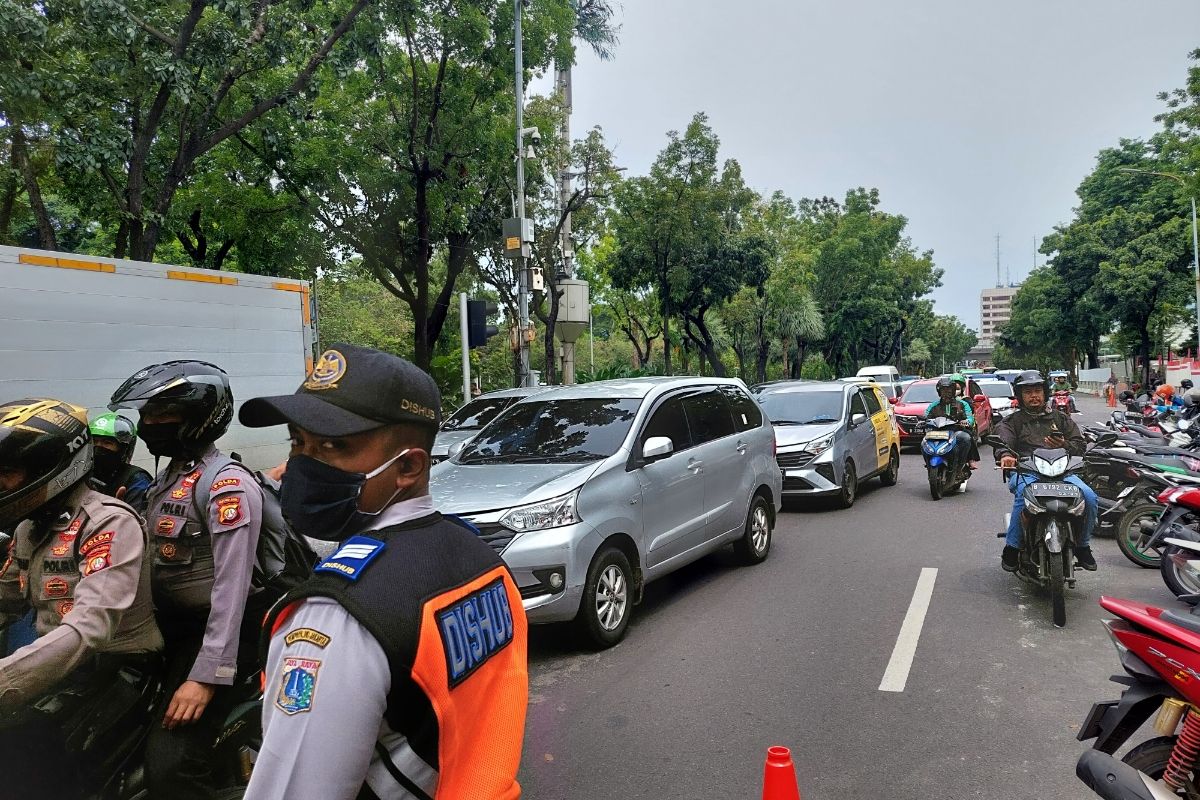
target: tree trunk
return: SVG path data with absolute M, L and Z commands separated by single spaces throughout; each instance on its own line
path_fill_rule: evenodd
M 668 376 L 672 375 L 671 353 L 670 320 L 670 304 L 668 294 L 668 287 L 664 284 L 659 287 L 660 294 L 663 298 L 661 311 L 662 319 L 662 325 L 664 344 L 664 374 Z
M 20 183 L 20 173 L 15 151 L 12 147 L 10 141 L 10 169 L 4 182 L 3 189 L 0 193 L 0 244 L 9 244 L 13 242 L 11 231 L 12 214 Z
M 1142 360 L 1142 378 L 1141 382 L 1144 390 L 1149 390 L 1150 368 L 1151 339 L 1147 322 L 1141 326 L 1140 331 L 1139 353 Z
M 744 382 L 747 378 L 745 358 L 745 348 L 739 345 L 733 347 L 738 366 L 738 375 Z
M 57 250 L 58 248 L 52 223 L 40 191 L 40 186 L 28 150 L 26 137 L 19 123 L 14 123 L 12 138 L 13 160 L 19 164 L 27 195 L 37 223 L 40 248 L 48 250 Z
M 767 367 L 769 362 L 769 356 L 770 342 L 765 340 L 760 340 L 757 353 L 756 372 L 757 383 L 764 383 L 766 380 Z

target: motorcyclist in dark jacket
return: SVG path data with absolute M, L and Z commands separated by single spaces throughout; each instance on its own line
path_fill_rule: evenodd
M 1003 444 L 994 447 L 994 455 L 1002 468 L 1009 469 L 1016 467 L 1019 458 L 1024 458 L 1041 448 L 1060 448 L 1075 456 L 1082 456 L 1086 448 L 1086 442 L 1079 428 L 1070 417 L 1056 410 L 1047 410 L 1045 403 L 1045 384 L 1041 373 L 1030 370 L 1022 373 L 1013 384 L 1019 400 L 1019 410 L 1000 421 L 996 434 Z M 1014 471 L 1009 479 L 1009 488 L 1014 494 L 1014 503 L 1002 556 L 1002 567 L 1008 571 L 1017 571 L 1021 536 L 1020 522 L 1024 506 L 1023 490 L 1026 485 L 1035 481 L 1036 477 L 1029 474 L 1019 474 Z M 1097 495 L 1077 474 L 1062 479 L 1082 490 L 1086 506 L 1085 522 L 1080 542 L 1075 548 L 1076 563 L 1083 569 L 1094 571 L 1097 565 L 1090 549 L 1090 540 L 1097 521 Z
M 974 414 L 968 401 L 957 396 L 957 388 L 952 377 L 944 376 L 936 384 L 939 400 L 929 405 L 925 413 L 925 419 L 944 417 L 960 423 L 963 427 L 955 433 L 956 445 L 952 451 L 953 465 L 956 472 L 967 458 L 974 444 L 974 438 L 971 432 L 975 425 Z

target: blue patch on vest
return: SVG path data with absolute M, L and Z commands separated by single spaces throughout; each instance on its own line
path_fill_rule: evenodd
M 468 530 L 476 536 L 482 535 L 480 529 L 464 518 L 455 515 L 443 514 L 444 519 Z
M 438 612 L 436 616 L 446 657 L 450 688 L 462 682 L 491 657 L 511 642 L 514 634 L 513 619 L 507 592 L 502 579 L 497 580 Z
M 349 539 L 331 556 L 320 563 L 313 571 L 318 573 L 325 572 L 335 574 L 355 582 L 369 563 L 383 551 L 386 543 L 364 536 L 354 536 Z

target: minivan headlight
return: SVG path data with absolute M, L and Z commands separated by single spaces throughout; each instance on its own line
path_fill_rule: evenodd
M 526 532 L 560 527 L 577 523 L 581 521 L 576 511 L 576 506 L 579 489 L 568 494 L 544 501 L 510 509 L 499 520 L 500 524 L 516 532 Z
M 827 436 L 811 442 L 804 447 L 805 450 L 814 456 L 818 455 L 829 449 L 833 444 L 835 436 L 833 433 Z

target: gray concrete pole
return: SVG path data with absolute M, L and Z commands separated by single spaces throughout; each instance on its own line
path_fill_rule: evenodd
M 471 400 L 470 383 L 471 379 L 470 372 L 469 343 L 468 296 L 464 291 L 460 296 L 460 328 L 462 351 L 463 395 L 463 403 L 465 404 Z
M 556 86 L 563 104 L 564 112 L 562 131 L 563 141 L 566 146 L 566 152 L 559 177 L 560 207 L 565 212 L 568 208 L 572 192 L 570 148 L 571 144 L 570 129 L 570 116 L 572 111 L 571 68 L 569 63 L 566 68 L 556 71 Z M 575 274 L 571 233 L 571 216 L 568 211 L 563 218 L 560 243 L 566 276 L 573 279 Z M 561 382 L 565 385 L 575 384 L 575 340 L 562 342 Z
M 1197 329 L 1198 343 L 1197 352 L 1193 357 L 1194 359 L 1200 355 L 1200 239 L 1197 232 L 1197 217 L 1196 200 L 1194 196 L 1191 199 L 1193 243 L 1194 275 L 1196 283 L 1197 321 Z

